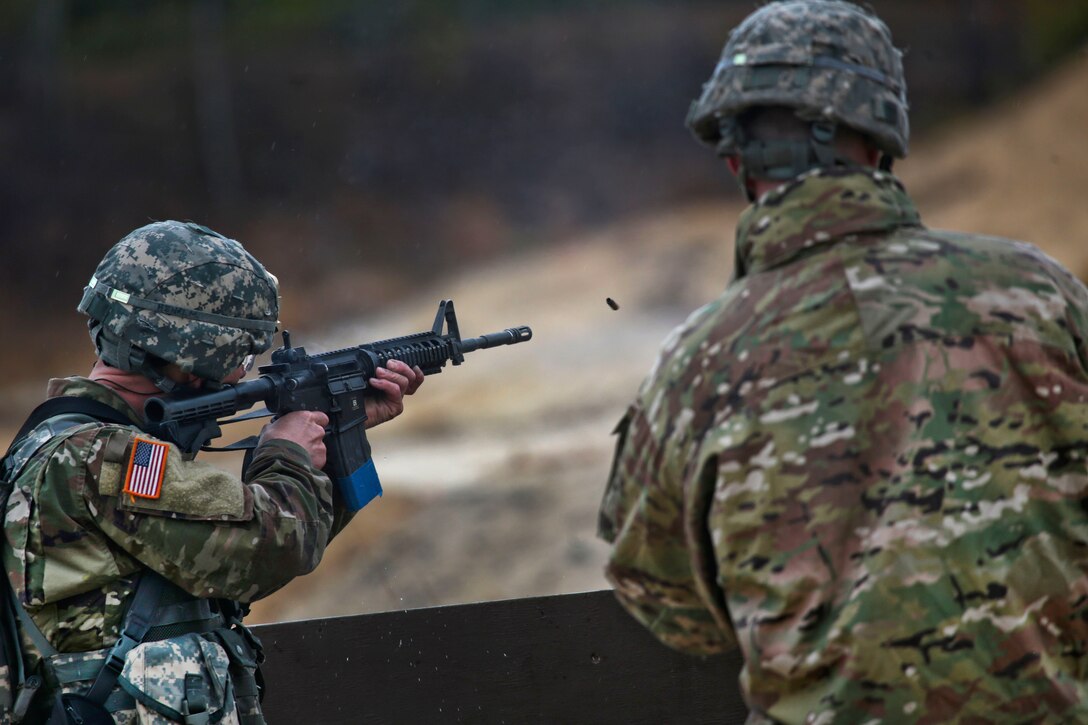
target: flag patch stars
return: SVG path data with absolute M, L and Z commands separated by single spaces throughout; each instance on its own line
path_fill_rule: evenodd
M 126 475 L 123 491 L 133 496 L 145 498 L 156 499 L 160 497 L 162 483 L 169 446 L 167 443 L 135 437 Z

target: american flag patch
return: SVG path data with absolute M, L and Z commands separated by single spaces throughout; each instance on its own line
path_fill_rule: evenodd
M 133 496 L 154 499 L 159 499 L 169 445 L 166 443 L 135 437 L 123 491 Z

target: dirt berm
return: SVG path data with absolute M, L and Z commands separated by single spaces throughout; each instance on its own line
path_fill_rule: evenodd
M 387 495 L 363 511 L 349 529 L 332 543 L 321 567 L 255 607 L 257 619 L 293 619 L 585 590 L 607 586 L 600 573 L 607 549 L 594 539 L 596 510 L 613 447 L 610 431 L 652 360 L 659 340 L 692 309 L 719 293 L 729 276 L 734 222 L 740 206 L 702 201 L 638 218 L 618 220 L 614 225 L 447 281 L 393 317 L 364 321 L 327 332 L 321 341 L 329 349 L 357 340 L 374 339 L 427 328 L 438 298 L 455 298 L 464 335 L 475 335 L 516 324 L 531 324 L 536 336 L 529 344 L 474 353 L 464 365 L 428 380 L 401 420 L 374 431 L 372 439 Z M 944 128 L 937 136 L 915 139 L 910 157 L 896 168 L 917 200 L 928 226 L 983 232 L 1033 241 L 1082 277 L 1088 275 L 1088 203 L 1088 53 L 1082 53 L 1030 90 Z

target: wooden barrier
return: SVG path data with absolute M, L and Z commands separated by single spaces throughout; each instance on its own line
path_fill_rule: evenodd
M 271 723 L 432 723 L 436 722 L 513 723 L 744 723 L 746 710 L 738 690 L 739 654 L 707 658 L 688 657 L 664 647 L 622 610 L 609 591 L 512 600 L 257 626 L 267 654 L 265 711 Z

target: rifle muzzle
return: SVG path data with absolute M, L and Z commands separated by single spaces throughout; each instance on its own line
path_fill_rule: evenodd
M 483 335 L 479 337 L 462 340 L 462 350 L 467 353 L 479 349 L 484 349 L 502 345 L 511 345 L 529 341 L 532 337 L 532 329 L 526 325 L 514 328 L 508 328 L 502 331 Z

